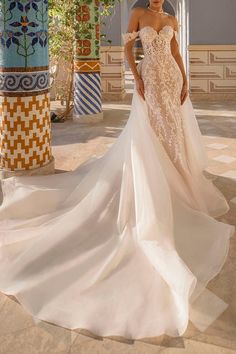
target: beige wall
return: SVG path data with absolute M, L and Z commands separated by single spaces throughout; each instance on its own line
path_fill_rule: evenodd
M 188 50 L 189 50 L 190 74 L 190 92 L 192 98 L 211 99 L 227 99 L 231 100 L 236 98 L 236 45 L 189 45 Z
M 125 74 L 124 51 L 124 46 L 102 46 L 101 49 L 101 72 L 102 92 L 102 96 L 103 100 L 113 99 L 116 100 L 120 100 L 124 98 L 125 94 Z

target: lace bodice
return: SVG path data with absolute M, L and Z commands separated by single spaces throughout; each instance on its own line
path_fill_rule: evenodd
M 175 31 L 171 25 L 165 25 L 158 33 L 152 26 L 146 26 L 138 31 L 134 31 L 129 33 L 122 34 L 123 38 L 124 44 L 138 37 L 140 37 L 144 51 L 144 55 L 152 56 L 156 56 L 158 53 L 163 55 L 170 54 L 170 42 L 172 38 L 174 33 L 176 40 L 178 41 L 177 31 Z

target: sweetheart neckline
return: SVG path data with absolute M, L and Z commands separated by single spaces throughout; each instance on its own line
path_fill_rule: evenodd
M 148 27 L 155 31 L 158 36 L 164 28 L 167 27 L 171 27 L 173 31 L 174 32 L 178 32 L 174 30 L 173 26 L 169 25 L 164 25 L 159 31 L 159 32 L 156 30 L 151 26 L 147 25 L 148 26 L 145 26 L 138 31 L 140 32 L 147 27 Z

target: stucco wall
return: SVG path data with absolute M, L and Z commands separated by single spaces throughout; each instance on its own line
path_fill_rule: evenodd
M 189 44 L 236 44 L 236 22 L 235 18 L 236 10 L 236 0 L 190 0 L 189 21 L 190 30 L 189 39 Z M 107 25 L 104 30 L 107 34 L 107 38 L 112 39 L 112 45 L 121 45 L 121 32 L 126 30 L 128 18 L 128 9 L 136 2 L 129 0 L 127 2 L 124 0 L 116 5 L 113 16 L 106 19 Z M 146 3 L 146 0 L 139 0 L 139 4 L 141 2 Z M 168 11 L 167 7 L 169 6 L 166 0 L 166 11 Z
M 236 21 L 235 17 L 236 11 L 236 0 L 190 0 L 190 12 L 189 16 L 190 34 L 189 38 L 190 40 L 190 44 L 236 44 Z

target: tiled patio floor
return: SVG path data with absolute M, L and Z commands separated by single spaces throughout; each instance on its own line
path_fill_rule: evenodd
M 152 354 L 157 353 L 170 354 L 231 354 L 236 353 L 236 284 L 235 280 L 236 268 L 236 241 L 235 236 L 232 240 L 228 258 L 220 274 L 210 282 L 209 289 L 213 290 L 216 294 L 229 304 L 228 308 L 203 334 L 190 325 L 184 336 L 179 338 L 170 338 L 166 336 L 144 340 L 130 341 L 123 338 L 98 338 L 85 331 L 71 331 L 43 322 L 36 323 L 13 298 L 0 294 L 0 354 L 122 354 Z M 209 165 L 207 170 L 217 186 L 226 195 L 232 209 L 223 218 L 227 222 L 236 224 L 236 103 L 225 102 L 193 102 L 207 150 L 209 159 Z M 122 104 L 114 103 L 104 103 L 104 121 L 96 125 L 83 125 L 69 121 L 62 123 L 53 123 L 53 154 L 56 160 L 57 173 L 65 170 L 72 170 L 91 155 L 103 155 L 109 147 L 118 137 L 127 121 L 130 109 L 128 101 Z

